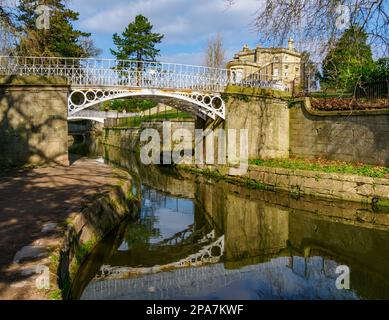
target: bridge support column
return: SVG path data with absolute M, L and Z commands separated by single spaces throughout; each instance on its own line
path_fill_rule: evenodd
M 68 90 L 67 80 L 59 77 L 43 77 L 29 76 L 25 77 L 11 76 L 2 76 L 0 80 L 0 166 L 14 166 L 52 164 L 69 165 L 68 154 L 67 102 Z
M 215 120 L 208 118 L 204 120 L 198 117 L 197 116 L 195 123 L 195 129 L 202 130 L 203 134 L 202 140 L 203 141 L 199 142 L 199 137 L 196 137 L 196 148 L 202 143 L 202 160 L 205 165 L 212 165 L 223 164 L 222 158 L 227 161 L 225 145 L 225 142 L 219 141 L 219 130 L 225 130 L 225 121 L 219 118 Z M 219 148 L 223 145 L 220 143 L 224 143 L 224 152 L 219 153 Z M 198 150 L 201 152 L 201 149 Z M 210 148 L 210 150 L 207 149 Z

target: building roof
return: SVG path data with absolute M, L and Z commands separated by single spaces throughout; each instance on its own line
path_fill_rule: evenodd
M 249 50 L 251 49 L 246 50 L 244 49 L 234 55 L 234 59 L 238 59 L 241 57 L 247 56 L 254 55 L 258 53 L 268 53 L 275 54 L 284 53 L 298 57 L 301 57 L 301 53 L 294 50 L 291 50 L 287 48 L 280 48 L 282 47 L 274 48 L 268 48 L 256 47 L 255 49 Z

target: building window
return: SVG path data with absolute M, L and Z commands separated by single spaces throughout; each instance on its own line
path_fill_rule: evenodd
M 242 81 L 243 77 L 243 72 L 240 70 L 239 69 L 236 73 L 236 83 L 238 83 Z
M 232 82 L 235 83 L 236 83 L 236 72 L 234 71 L 232 71 Z
M 288 65 L 287 66 L 286 64 L 285 69 L 288 69 Z

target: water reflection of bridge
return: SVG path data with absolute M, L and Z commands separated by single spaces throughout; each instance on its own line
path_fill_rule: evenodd
M 210 231 L 210 227 L 207 223 L 200 225 L 194 223 L 176 233 L 167 237 L 163 234 L 158 240 L 150 238 L 147 250 L 142 252 L 142 258 L 138 261 L 143 267 L 132 267 L 128 265 L 133 260 L 134 250 L 119 250 L 113 254 L 109 261 L 111 265 L 102 266 L 99 275 L 105 278 L 110 278 L 127 277 L 132 275 L 162 272 L 168 269 L 202 265 L 208 263 L 215 263 L 219 262 L 221 257 L 224 253 L 224 235 L 217 238 L 215 230 Z M 144 185 L 141 185 L 142 201 L 139 223 L 150 224 L 150 218 L 154 218 L 150 227 L 154 229 L 158 228 L 158 219 L 166 219 L 168 215 L 190 215 L 194 217 L 194 205 L 192 200 L 176 198 Z
M 124 279 L 105 279 L 91 282 L 83 294 L 81 299 L 128 299 L 141 300 L 189 298 L 203 297 L 228 299 L 233 298 L 267 299 L 304 298 L 325 298 L 330 299 L 336 296 L 349 299 L 356 298 L 353 292 L 347 292 L 339 293 L 335 285 L 336 276 L 334 272 L 337 265 L 334 261 L 317 257 L 306 259 L 299 257 L 282 257 L 274 259 L 262 264 L 246 266 L 240 269 L 226 269 L 221 263 L 194 268 L 187 268 L 154 274 L 150 274 Z M 242 286 L 247 289 L 249 296 L 239 296 L 239 290 Z M 235 290 L 219 291 L 224 288 L 235 288 Z
M 253 298 L 282 297 L 282 289 L 285 292 L 288 283 L 295 288 L 289 297 L 304 298 L 305 292 L 313 294 L 313 288 L 322 285 L 321 290 L 327 293 L 327 299 L 340 298 L 338 291 L 331 291 L 334 286 L 334 271 L 337 264 L 345 264 L 351 268 L 351 286 L 359 296 L 375 299 L 389 296 L 389 260 L 383 248 L 389 247 L 388 216 L 383 214 L 379 215 L 370 207 L 356 203 L 332 202 L 306 197 L 297 199 L 286 194 L 249 189 L 221 182 L 213 183 L 210 179 L 197 177 L 195 182 L 189 179 L 184 180 L 174 172 L 170 176 L 159 168 L 146 168 L 131 169 L 141 174 L 142 180 L 159 189 L 174 194 L 182 194 L 183 184 L 188 198 L 194 199 L 195 207 L 195 217 L 204 215 L 213 228 L 218 228 L 218 236 L 224 234 L 224 248 L 223 265 L 219 263 L 200 267 L 171 270 L 167 272 L 140 274 L 136 277 L 132 276 L 127 279 L 95 279 L 87 288 L 83 298 L 101 297 L 122 298 L 145 298 L 171 298 L 175 290 L 182 296 L 193 290 L 193 296 L 217 290 L 221 283 L 231 284 L 228 279 L 247 280 L 244 275 L 251 279 L 262 279 Z M 131 164 L 124 157 L 110 152 L 110 156 L 117 157 L 125 167 L 131 168 Z M 174 246 L 174 239 L 165 247 Z M 375 223 L 364 222 L 360 216 L 366 221 L 375 221 Z M 116 285 L 118 296 L 113 292 Z M 109 294 L 100 291 L 109 289 Z M 196 228 L 200 229 L 201 224 L 196 224 Z M 134 296 L 129 292 L 134 289 Z M 263 285 L 267 281 L 269 286 Z M 214 278 L 217 284 L 213 284 Z

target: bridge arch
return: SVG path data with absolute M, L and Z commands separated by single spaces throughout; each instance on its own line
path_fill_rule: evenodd
M 88 120 L 104 124 L 104 118 L 91 117 L 83 116 L 69 116 L 68 119 L 68 121 L 73 121 L 84 120 Z
M 225 104 L 220 94 L 210 93 L 203 93 L 191 91 L 159 90 L 161 89 L 129 89 L 125 90 L 121 89 L 106 89 L 102 88 L 92 89 L 83 89 L 73 88 L 68 97 L 68 111 L 69 117 L 74 117 L 79 112 L 102 102 L 117 99 L 140 96 L 145 97 L 156 97 L 164 99 L 173 99 L 178 100 L 181 104 L 172 107 L 190 113 L 191 113 L 204 119 L 207 117 L 214 119 L 218 116 L 223 119 L 225 119 Z

